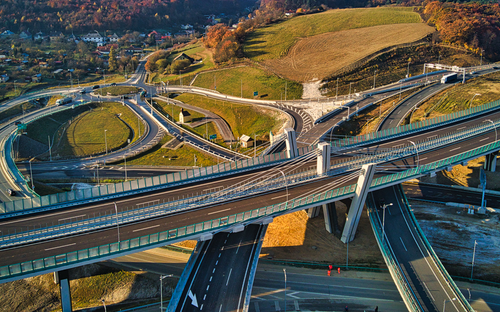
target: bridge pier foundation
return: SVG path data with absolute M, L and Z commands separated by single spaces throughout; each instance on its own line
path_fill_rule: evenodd
M 493 153 L 486 155 L 485 158 L 484 168 L 486 171 L 495 172 L 496 168 L 498 152 L 493 152 Z
M 315 217 L 319 216 L 320 210 L 320 206 L 316 206 L 318 207 L 315 207 L 307 209 L 307 214 L 309 219 L 315 218 Z
M 354 239 L 357 228 L 359 221 L 364 205 L 372 180 L 373 176 L 375 172 L 376 164 L 372 163 L 370 164 L 362 165 L 362 172 L 358 179 L 356 190 L 353 198 L 344 227 L 341 240 L 344 243 L 348 243 Z
M 335 234 L 339 230 L 338 227 L 338 221 L 336 207 L 336 202 L 332 202 L 334 203 L 324 204 L 323 207 L 323 211 L 325 226 L 326 230 L 330 233 Z
M 294 129 L 290 128 L 286 128 L 284 131 L 286 136 L 285 141 L 286 141 L 287 155 L 288 158 L 294 158 L 298 156 L 298 153 L 296 139 L 296 133 Z
M 72 307 L 70 287 L 69 280 L 69 271 L 67 270 L 62 270 L 64 271 L 60 271 L 54 272 L 54 282 L 59 285 L 61 297 L 61 303 L 62 311 L 65 312 L 72 312 Z

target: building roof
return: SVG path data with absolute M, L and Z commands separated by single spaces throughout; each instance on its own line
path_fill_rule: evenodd
M 254 140 L 250 137 L 246 135 L 242 135 L 240 138 L 241 141 L 246 142 L 252 141 Z
M 182 53 L 180 54 L 172 60 L 175 61 L 179 59 L 186 59 L 190 61 L 191 63 L 195 60 L 194 59 L 184 53 Z

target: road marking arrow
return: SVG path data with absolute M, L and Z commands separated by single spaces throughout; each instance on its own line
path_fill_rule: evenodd
M 195 293 L 194 295 L 191 290 L 189 290 L 188 295 L 191 300 L 192 300 L 191 304 L 196 307 L 198 308 L 198 305 L 196 297 Z

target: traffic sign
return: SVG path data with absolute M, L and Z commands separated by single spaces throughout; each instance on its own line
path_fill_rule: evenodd
M 18 130 L 26 130 L 27 128 L 27 124 L 22 123 L 17 125 Z
M 258 91 L 254 91 L 254 94 L 253 92 L 254 97 L 258 96 Z
M 211 135 L 209 137 L 210 140 L 215 140 L 217 137 L 217 135 L 215 134 Z

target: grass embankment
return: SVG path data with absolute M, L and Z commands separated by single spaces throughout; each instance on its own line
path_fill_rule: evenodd
M 318 14 L 301 16 L 265 27 L 258 29 L 254 32 L 250 33 L 243 47 L 245 55 L 256 61 L 260 61 L 268 59 L 276 59 L 285 56 L 293 45 L 297 42 L 298 38 L 309 37 L 325 33 L 383 25 L 392 24 L 415 23 L 420 23 L 422 18 L 410 8 L 385 7 L 381 8 L 353 9 L 332 10 Z
M 236 96 L 241 96 L 245 98 L 254 98 L 254 92 L 258 92 L 258 98 L 268 100 L 278 100 L 285 99 L 285 87 L 286 91 L 287 100 L 302 98 L 302 85 L 296 82 L 280 78 L 276 75 L 267 73 L 262 70 L 248 66 L 213 71 L 199 74 L 193 85 L 209 89 L 215 89 L 221 93 Z
M 186 144 L 176 150 L 172 150 L 160 147 L 172 139 L 170 136 L 165 136 L 156 146 L 149 150 L 134 157 L 127 159 L 127 165 L 161 166 L 194 166 L 194 155 L 196 155 L 197 159 L 196 165 L 205 167 L 217 164 L 218 160 L 214 157 L 205 154 L 193 148 Z M 116 164 L 124 164 L 120 162 Z
M 128 86 L 108 86 L 110 87 L 106 87 L 98 89 L 97 92 L 98 94 L 103 95 L 117 96 L 121 95 L 134 94 L 138 92 L 140 90 L 136 87 Z
M 157 83 L 161 81 L 167 82 L 168 80 L 172 84 L 177 85 L 181 85 L 181 76 L 182 78 L 182 84 L 187 86 L 194 77 L 196 73 L 213 68 L 214 66 L 211 55 L 211 52 L 204 47 L 200 41 L 196 43 L 185 47 L 184 48 L 172 51 L 172 53 L 167 60 L 171 63 L 175 57 L 182 53 L 184 53 L 194 59 L 196 63 L 183 70 L 179 73 L 170 74 L 156 73 L 151 75 L 152 82 Z
M 466 109 L 470 107 L 474 107 L 500 99 L 500 73 L 497 72 L 472 79 L 463 84 L 459 83 L 435 95 L 418 108 L 413 114 L 411 122 L 417 122 L 421 120 L 435 117 Z
M 235 137 L 239 137 L 244 134 L 249 135 L 256 134 L 259 139 L 267 137 L 269 131 L 277 132 L 281 127 L 284 121 L 278 113 L 272 110 L 255 106 L 237 104 L 208 98 L 203 96 L 188 94 L 182 94 L 175 99 L 190 105 L 199 107 L 215 113 L 225 120 L 229 125 Z
M 46 117 L 29 124 L 27 133 L 29 137 L 42 143 L 48 144 L 48 137 L 55 138 L 53 147 L 52 154 L 64 157 L 84 156 L 102 153 L 106 151 L 106 140 L 109 151 L 116 149 L 127 144 L 128 138 L 133 142 L 138 138 L 139 128 L 142 134 L 144 131 L 144 126 L 138 122 L 137 116 L 125 106 L 119 103 L 93 103 Z
M 26 102 L 18 105 L 16 105 L 6 110 L 0 112 L 0 121 L 2 121 L 23 114 L 23 110 L 26 113 L 36 108 L 36 106 L 30 102 Z

